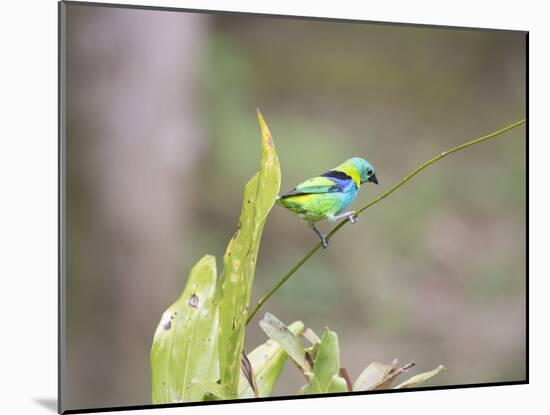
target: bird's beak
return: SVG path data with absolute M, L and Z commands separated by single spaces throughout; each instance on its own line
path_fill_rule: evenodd
M 371 182 L 375 183 L 377 185 L 379 184 L 378 180 L 375 174 L 373 174 L 369 179 L 368 181 Z

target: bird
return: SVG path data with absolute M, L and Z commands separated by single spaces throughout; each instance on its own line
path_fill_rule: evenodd
M 354 211 L 344 211 L 355 199 L 362 184 L 370 182 L 378 185 L 378 180 L 374 168 L 367 160 L 360 157 L 353 157 L 336 167 L 316 177 L 311 178 L 299 184 L 287 193 L 277 197 L 276 202 L 281 206 L 298 215 L 318 236 L 321 240 L 322 245 L 325 250 L 328 246 L 327 237 L 316 228 L 315 223 L 325 219 L 332 221 L 347 217 L 351 223 L 356 223 L 357 218 Z

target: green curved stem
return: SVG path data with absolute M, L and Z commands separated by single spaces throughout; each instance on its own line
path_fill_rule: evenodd
M 449 155 L 474 145 L 488 140 L 498 136 L 516 127 L 525 123 L 527 119 L 522 119 L 499 130 L 479 138 L 467 142 L 442 153 L 431 159 L 420 166 L 384 193 L 371 201 L 356 211 L 357 216 L 368 208 L 384 199 L 426 168 L 441 159 Z M 321 243 L 318 243 L 283 276 L 258 302 L 255 307 L 250 313 L 247 319 L 247 324 L 251 321 L 263 304 L 299 269 L 321 248 Z M 327 235 L 328 240 L 345 225 L 350 220 L 346 218 L 335 226 Z

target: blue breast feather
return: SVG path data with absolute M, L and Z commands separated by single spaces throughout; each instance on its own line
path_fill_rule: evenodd
M 340 193 L 340 200 L 341 206 L 339 210 L 335 214 L 342 213 L 354 200 L 357 194 L 358 190 L 356 184 L 350 179 L 340 179 L 333 177 L 327 177 L 332 181 L 338 186 L 337 192 Z

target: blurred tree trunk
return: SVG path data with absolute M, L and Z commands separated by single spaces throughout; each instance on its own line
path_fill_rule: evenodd
M 197 71 L 206 20 L 201 15 L 69 5 L 67 11 L 68 24 L 67 91 L 68 230 L 67 319 L 68 371 L 66 401 L 68 408 L 150 403 L 149 368 L 149 351 L 154 331 L 162 312 L 178 295 L 184 276 L 179 273 L 178 259 L 185 247 L 185 228 L 189 223 L 189 212 L 194 190 L 189 173 L 201 151 L 201 134 L 197 102 Z

